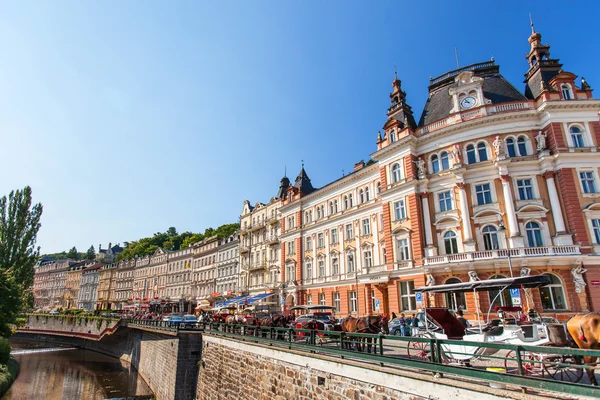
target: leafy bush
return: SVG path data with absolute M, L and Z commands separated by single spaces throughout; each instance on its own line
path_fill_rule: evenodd
M 10 359 L 10 347 L 9 342 L 7 338 L 0 337 L 0 364 L 7 364 L 9 359 Z

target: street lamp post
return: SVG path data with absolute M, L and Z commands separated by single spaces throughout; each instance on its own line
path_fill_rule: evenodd
M 511 255 L 511 249 L 509 245 L 509 242 L 508 231 L 505 226 L 501 223 L 500 223 L 499 227 L 499 231 L 503 232 L 505 234 L 507 247 L 507 255 L 509 267 L 509 271 L 512 279 L 514 277 L 513 273 Z

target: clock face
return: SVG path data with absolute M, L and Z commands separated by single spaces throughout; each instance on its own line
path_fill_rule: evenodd
M 462 99 L 460 104 L 462 108 L 467 109 L 472 108 L 476 103 L 477 102 L 475 98 L 473 97 L 467 97 L 463 99 Z

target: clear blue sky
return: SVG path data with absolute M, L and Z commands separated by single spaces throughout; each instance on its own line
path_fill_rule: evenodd
M 454 48 L 458 48 L 461 65 L 485 61 L 493 56 L 506 77 L 520 90 L 527 65 L 524 56 L 528 50 L 529 12 L 533 15 L 536 28 L 551 45 L 551 56 L 560 58 L 566 70 L 585 77 L 592 87 L 600 89 L 598 21 L 600 2 L 446 1 L 433 2 L 381 1 L 356 2 L 352 1 L 173 1 L 17 1 L 0 2 L 0 194 L 30 184 L 36 200 L 45 205 L 39 240 L 43 252 L 61 251 L 76 245 L 81 252 L 92 245 L 130 241 L 174 226 L 180 231 L 198 231 L 237 221 L 244 200 L 265 201 L 275 195 L 286 164 L 290 180 L 296 177 L 303 159 L 314 186 L 320 187 L 337 178 L 375 150 L 375 135 L 385 121 L 394 64 L 418 120 L 427 96 L 428 79 L 456 67 Z

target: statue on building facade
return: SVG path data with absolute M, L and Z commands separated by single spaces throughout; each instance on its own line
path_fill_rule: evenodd
M 522 267 L 520 271 L 520 277 L 529 277 L 531 269 L 526 267 Z
M 544 133 L 540 130 L 535 138 L 537 143 L 537 151 L 540 152 L 546 149 L 546 134 Z
M 587 270 L 583 268 L 583 265 L 579 265 L 577 266 L 571 270 L 571 275 L 572 273 L 576 293 L 581 293 L 584 289 L 586 285 L 583 275 Z
M 426 175 L 425 162 L 420 156 L 416 161 L 412 161 L 416 164 L 418 171 L 418 176 L 424 176 Z
M 468 272 L 469 278 L 469 282 L 473 282 L 480 281 L 480 278 L 478 276 L 476 271 L 470 271 Z
M 435 279 L 431 273 L 427 273 L 426 276 L 426 286 L 434 286 L 435 284 Z
M 504 142 L 503 139 L 502 140 L 498 134 L 492 144 L 497 158 L 502 158 L 505 154 Z
M 461 151 L 460 146 L 459 144 L 455 144 L 453 147 L 452 151 L 453 163 L 456 164 L 461 164 L 462 162 Z

